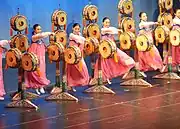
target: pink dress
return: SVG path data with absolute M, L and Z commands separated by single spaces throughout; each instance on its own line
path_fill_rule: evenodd
M 180 46 L 172 46 L 172 64 L 175 65 L 179 65 L 180 63 L 180 55 L 179 57 L 180 53 Z M 180 19 L 177 17 L 176 16 L 173 20 L 173 22 L 174 26 L 173 29 L 180 28 Z
M 154 44 L 152 50 L 144 52 L 142 52 L 138 51 L 138 55 L 139 69 L 141 71 L 145 71 L 143 72 L 147 71 L 152 70 L 162 69 L 163 65 L 163 63 L 162 59 L 158 50 L 155 46 Z M 154 22 L 147 22 L 141 21 L 139 25 L 140 30 L 139 32 L 140 34 L 143 33 L 147 34 L 148 36 L 152 37 L 152 41 L 153 40 L 153 36 L 151 30 L 151 26 L 155 24 Z
M 32 88 L 34 89 L 41 88 L 48 85 L 50 82 L 51 81 L 46 78 L 46 71 L 45 56 L 45 52 L 46 50 L 45 45 L 42 39 L 50 35 L 52 33 L 50 32 L 43 32 L 45 33 L 37 34 L 32 36 L 32 40 L 35 39 L 37 40 L 34 40 L 35 42 L 32 41 L 32 43 L 28 50 L 28 52 L 32 52 L 38 56 L 39 62 L 39 66 L 41 74 L 41 75 L 40 77 L 38 73 L 36 72 L 38 71 L 29 72 L 25 72 L 25 83 L 27 88 Z
M 89 76 L 88 69 L 85 62 L 83 56 L 81 60 L 82 66 L 81 71 L 79 68 L 79 64 L 67 64 L 67 82 L 68 86 L 72 87 L 75 86 L 83 86 L 88 85 L 89 81 Z M 69 46 L 78 46 L 80 49 L 82 53 L 83 51 L 85 38 L 83 37 L 79 34 L 80 35 L 76 35 L 72 33 L 71 33 L 69 37 Z
M 0 43 L 0 47 L 1 45 L 0 50 L 0 97 L 4 96 L 5 94 L 4 84 L 3 77 L 2 64 L 2 60 L 3 48 L 2 47 L 8 44 L 8 41 L 6 40 L 1 40 Z
M 117 56 L 118 62 L 114 62 L 116 61 L 112 58 L 104 59 L 101 58 L 101 65 L 103 81 L 106 81 L 108 79 L 112 79 L 112 78 L 120 76 L 126 73 L 132 68 L 135 66 L 135 61 L 129 56 L 124 52 L 117 48 Z M 106 40 L 107 39 L 113 41 L 114 41 L 114 34 L 118 34 L 118 30 L 114 27 L 110 27 L 108 28 L 102 28 L 101 30 L 102 36 L 102 40 Z M 98 58 L 95 65 L 94 76 L 96 78 L 98 78 Z

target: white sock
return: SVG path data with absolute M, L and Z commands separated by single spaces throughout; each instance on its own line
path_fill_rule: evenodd
M 4 100 L 4 97 L 0 96 L 0 100 Z
M 108 84 L 112 84 L 110 80 L 108 78 L 107 80 Z
M 45 92 L 45 91 L 43 87 L 41 89 L 40 87 L 40 91 L 43 95 Z
M 39 89 L 35 89 L 35 90 L 38 95 L 42 94 L 39 92 Z

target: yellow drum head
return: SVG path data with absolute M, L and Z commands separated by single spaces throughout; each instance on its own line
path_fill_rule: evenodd
M 170 36 L 170 43 L 174 46 L 179 46 L 180 44 L 180 28 L 172 30 L 171 29 Z
M 121 13 L 125 14 L 129 14 L 133 12 L 133 7 L 132 0 L 125 0 L 121 1 L 121 0 L 120 1 L 118 5 L 118 8 L 120 12 Z
M 129 50 L 131 47 L 132 42 L 135 41 L 135 35 L 133 33 L 129 32 L 123 32 L 120 36 L 119 38 L 120 42 L 120 47 L 124 50 Z
M 100 53 L 103 58 L 108 58 L 112 56 L 113 56 L 114 52 L 118 51 L 117 50 L 117 48 L 115 42 L 114 42 L 107 40 L 102 40 L 99 46 L 99 51 Z
M 165 26 L 158 26 L 155 30 L 155 40 L 159 43 L 165 43 L 165 42 L 169 35 L 169 28 L 168 28 Z
M 147 51 L 148 46 L 149 48 L 148 41 L 148 40 L 146 36 L 144 35 L 139 35 L 138 37 L 137 35 L 136 42 L 136 46 L 139 51 Z
M 84 51 L 87 56 L 88 56 L 94 53 L 98 52 L 99 42 L 96 38 L 87 38 L 85 41 L 84 47 Z

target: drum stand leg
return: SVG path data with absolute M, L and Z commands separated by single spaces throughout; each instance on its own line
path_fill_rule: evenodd
M 170 43 L 167 45 L 169 45 L 168 50 L 168 64 L 165 66 L 168 68 L 168 72 L 166 73 L 160 74 L 153 77 L 153 78 L 160 79 L 176 80 L 180 80 L 180 78 L 177 74 L 173 72 L 172 67 L 172 55 L 171 57 L 172 53 L 172 47 Z
M 141 78 L 139 78 L 138 70 L 136 69 L 134 69 L 134 75 L 135 75 L 133 79 L 128 80 L 120 84 L 120 85 L 127 86 L 139 86 L 148 87 L 152 87 L 152 85 Z
M 14 101 L 21 100 L 22 96 L 21 98 L 22 94 L 26 96 L 26 98 L 30 100 L 33 99 L 37 98 L 40 96 L 38 95 L 30 92 L 26 92 L 22 90 L 25 89 L 25 85 L 21 82 L 24 82 L 24 70 L 22 68 L 18 68 L 18 91 L 14 93 L 13 92 L 10 96 L 12 97 L 12 101 Z
M 63 74 L 64 74 L 63 77 L 62 88 L 62 92 L 54 94 L 51 95 L 45 98 L 45 100 L 50 101 L 60 100 L 69 101 L 78 101 L 78 99 L 72 95 L 67 92 L 67 81 L 65 73 L 64 75 L 65 71 Z M 66 68 L 65 67 L 65 63 L 63 65 L 64 67 L 64 71 Z
M 103 81 L 102 76 L 101 63 L 100 59 L 101 61 L 101 56 L 99 56 L 98 69 L 99 69 L 98 72 L 98 82 L 95 86 L 91 87 L 86 90 L 85 89 L 85 93 L 102 93 L 115 94 L 115 92 L 108 88 L 104 85 L 103 86 L 103 82 L 102 79 Z
M 62 85 L 61 79 L 60 76 L 61 78 L 60 73 L 60 62 L 56 62 L 56 83 L 52 90 L 51 89 L 51 94 L 55 94 L 63 92 L 62 91 L 62 87 L 61 89 Z
M 31 93 L 25 94 L 25 91 L 23 86 L 22 83 L 24 79 L 23 76 L 24 78 L 23 73 L 23 69 L 21 68 L 18 69 L 19 76 L 18 83 L 20 92 L 17 93 L 14 97 L 14 101 L 10 103 L 5 107 L 10 108 L 33 108 L 38 109 L 38 107 L 29 100 L 28 100 L 27 96 L 25 95 L 29 95 L 28 97 L 33 96 Z
M 121 78 L 124 79 L 130 79 L 135 78 L 135 73 L 137 69 L 135 68 L 131 69 L 128 73 L 124 74 L 125 75 Z M 146 78 L 148 76 L 140 71 L 137 71 L 138 76 L 141 77 Z

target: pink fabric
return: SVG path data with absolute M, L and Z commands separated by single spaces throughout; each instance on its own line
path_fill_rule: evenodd
M 145 71 L 154 70 L 161 69 L 163 67 L 163 63 L 162 59 L 158 50 L 155 46 L 154 44 L 152 49 L 154 49 L 150 51 L 142 52 L 138 51 L 138 56 L 139 68 L 141 71 Z M 153 43 L 153 35 L 152 35 L 150 27 L 153 23 L 154 22 L 141 22 L 139 26 L 140 27 L 144 26 L 142 27 L 145 29 L 140 30 L 139 33 L 142 34 L 144 33 L 148 35 L 148 37 L 152 37 L 150 39 Z M 153 55 L 150 53 L 153 51 Z
M 84 60 L 84 58 L 81 59 L 82 63 L 82 71 L 79 70 L 79 65 L 77 64 L 73 65 L 69 64 L 67 64 L 67 80 L 68 86 L 83 86 L 88 85 L 89 81 L 89 76 L 88 69 Z M 77 43 L 74 41 L 70 41 L 69 44 L 69 46 L 78 46 L 83 53 L 84 44 L 83 42 L 79 43 Z M 81 35 L 80 38 L 82 38 Z M 72 39 L 72 37 L 69 38 Z
M 180 46 L 172 46 L 172 63 L 173 65 L 177 65 L 180 64 Z M 172 28 L 174 29 L 178 28 L 180 27 L 176 26 L 174 27 Z M 167 60 L 166 61 L 167 63 Z
M 4 86 L 3 75 L 2 64 L 2 60 L 3 48 L 2 47 L 8 44 L 8 41 L 6 40 L 1 40 L 0 43 L 0 47 L 1 45 L 0 50 L 0 97 L 4 96 L 6 94 L 5 91 Z
M 101 66 L 103 79 L 104 81 L 108 79 L 112 79 L 112 78 L 120 76 L 126 73 L 132 68 L 135 66 L 135 63 L 133 59 L 124 52 L 122 51 L 118 48 L 117 47 L 117 52 L 118 62 L 116 63 L 113 58 L 103 59 L 101 59 Z M 95 78 L 98 78 L 98 60 L 97 60 L 95 65 L 95 69 L 94 74 Z
M 108 79 L 111 79 L 115 77 L 120 76 L 126 73 L 132 68 L 135 66 L 135 61 L 129 56 L 124 52 L 122 51 L 118 48 L 117 49 L 117 54 L 118 62 L 115 62 L 113 58 L 105 59 L 101 59 L 101 66 L 103 79 L 104 81 Z M 104 36 L 102 36 L 102 40 L 106 40 L 108 39 L 114 41 L 114 36 L 110 34 Z M 97 78 L 98 78 L 98 58 L 95 65 L 94 77 Z
M 40 77 L 37 73 L 37 71 L 31 72 L 25 72 L 25 83 L 28 89 L 29 88 L 40 88 L 46 86 L 50 83 L 50 79 L 49 81 L 46 77 L 46 71 L 45 56 L 45 47 L 44 43 L 40 44 L 36 43 L 32 43 L 28 51 L 31 52 L 32 52 L 37 55 L 40 63 L 39 65 L 41 74 L 41 75 Z
M 154 55 L 152 56 L 150 53 L 150 51 L 144 52 L 139 52 L 138 50 L 138 57 L 139 65 L 139 69 L 142 71 L 154 70 L 161 69 L 163 67 L 163 63 L 160 55 L 158 50 L 155 46 L 155 44 L 152 49 L 153 49 L 154 53 L 153 51 Z

